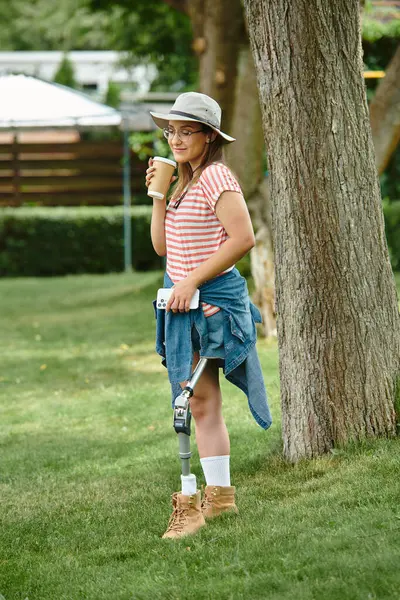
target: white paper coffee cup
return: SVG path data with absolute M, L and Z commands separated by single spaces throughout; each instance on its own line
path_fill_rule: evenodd
M 153 166 L 155 169 L 149 185 L 147 194 L 151 197 L 158 199 L 163 199 L 166 197 L 170 184 L 171 178 L 176 167 L 176 162 L 166 158 L 156 156 L 153 159 Z

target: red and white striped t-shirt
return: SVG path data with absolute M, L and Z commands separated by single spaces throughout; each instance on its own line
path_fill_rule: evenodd
M 167 208 L 165 222 L 167 257 L 166 271 L 174 283 L 187 277 L 189 273 L 214 254 L 229 236 L 214 212 L 219 198 L 224 191 L 233 191 L 242 193 L 238 183 L 227 166 L 221 163 L 213 163 L 204 170 L 198 180 L 183 197 L 178 207 L 174 207 L 175 201 L 170 202 Z M 202 302 L 203 311 L 206 317 L 213 315 L 220 310 L 219 308 Z M 228 269 L 224 272 L 230 271 L 234 265 Z

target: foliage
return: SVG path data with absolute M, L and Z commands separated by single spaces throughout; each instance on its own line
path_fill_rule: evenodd
M 128 52 L 123 62 L 129 66 L 153 62 L 158 70 L 158 75 L 151 88 L 155 90 L 173 89 L 180 91 L 196 88 L 198 64 L 192 49 L 192 34 L 189 17 L 185 14 L 172 8 L 163 0 L 73 0 L 64 0 L 58 3 L 56 11 L 52 0 L 12 0 L 0 0 L 2 19 L 0 27 L 0 45 L 3 50 L 102 50 L 111 49 Z M 365 3 L 363 24 L 363 39 L 372 42 L 383 39 L 400 37 L 400 19 L 378 19 L 371 3 Z
M 364 69 L 373 71 L 386 70 L 397 48 L 399 42 L 398 39 L 386 38 L 382 38 L 373 43 L 363 39 L 363 55 Z M 374 95 L 375 91 L 381 80 L 377 78 L 367 78 L 365 82 L 368 100 L 371 101 Z
M 251 277 L 251 270 L 250 253 L 248 253 L 237 262 L 236 265 L 242 276 L 248 279 Z
M 114 108 L 119 109 L 121 102 L 121 87 L 119 84 L 109 81 L 107 90 L 105 95 L 104 102 L 105 104 Z
M 175 542 L 160 539 L 171 511 L 170 494 L 178 488 L 180 468 L 177 437 L 173 430 L 168 377 L 154 350 L 154 317 L 151 303 L 162 280 L 161 272 L 32 279 L 0 279 L 0 394 L 1 494 L 0 593 L 8 600 L 189 600 L 195 599 L 242 600 L 338 600 L 397 599 L 399 595 L 399 481 L 400 439 L 385 439 L 351 445 L 326 456 L 291 466 L 282 461 L 277 343 L 260 341 L 258 348 L 275 423 L 267 433 L 258 428 L 248 410 L 245 395 L 221 377 L 224 402 L 224 414 L 231 437 L 231 481 L 236 486 L 240 517 L 227 515 L 211 522 L 195 536 Z M 192 470 L 204 483 L 195 442 L 192 434 Z
M 75 88 L 77 87 L 75 78 L 73 65 L 66 55 L 64 55 L 62 60 L 56 73 L 54 77 L 54 82 L 58 83 L 62 85 L 67 86 L 71 88 Z
M 150 132 L 134 132 L 130 134 L 129 139 L 132 149 L 138 156 L 140 160 L 145 160 L 153 156 L 169 157 L 171 153 L 170 149 L 160 129 Z
M 385 198 L 383 202 L 383 207 L 385 222 L 385 227 L 386 237 L 388 244 L 390 257 L 393 270 L 400 270 L 400 200 L 390 202 L 389 198 Z
M 127 51 L 129 54 L 125 62 L 131 65 L 140 64 L 144 61 L 153 63 L 158 68 L 158 76 L 151 86 L 155 91 L 168 89 L 182 91 L 193 87 L 197 80 L 197 62 L 192 49 L 192 34 L 189 17 L 181 12 L 174 9 L 161 0 L 141 0 L 133 3 L 129 0 L 90 0 L 90 6 L 98 14 L 108 15 L 112 12 L 118 16 L 116 26 L 110 38 L 110 43 L 114 49 Z
M 393 154 L 390 161 L 380 178 L 382 198 L 383 197 L 390 201 L 395 201 L 400 200 L 400 145 L 398 145 L 396 150 Z
M 158 75 L 152 86 L 154 90 L 174 89 L 180 91 L 196 88 L 198 64 L 192 49 L 192 34 L 189 16 L 172 8 L 162 0 L 64 0 L 55 7 L 52 0 L 12 0 L 0 0 L 1 19 L 0 32 L 0 47 L 4 50 L 100 50 L 113 49 L 127 52 L 124 62 L 130 65 L 154 63 L 158 70 Z M 377 17 L 375 8 L 368 1 L 364 9 L 363 38 L 368 41 L 400 37 L 400 20 Z
M 88 0 L 63 0 L 55 5 L 51 0 L 12 0 L 0 0 L 0 8 L 2 17 L 0 28 L 0 45 L 3 50 L 73 50 L 101 50 L 109 48 L 109 39 L 112 29 L 116 23 L 116 15 L 111 11 L 109 15 L 91 12 Z
M 197 61 L 191 48 L 192 37 L 189 19 L 185 14 L 172 9 L 161 0 L 140 0 L 133 2 L 115 2 L 111 0 L 64 0 L 58 3 L 56 9 L 52 0 L 12 0 L 0 0 L 0 8 L 2 16 L 0 27 L 0 47 L 4 50 L 106 50 L 111 49 L 127 53 L 122 63 L 132 66 L 152 63 L 158 68 L 158 75 L 153 84 L 153 90 L 174 89 L 178 91 L 193 88 L 197 80 Z
M 395 399 L 394 406 L 396 414 L 396 432 L 399 437 L 400 433 L 400 376 L 399 376 L 396 381 L 396 386 Z
M 363 38 L 371 42 L 374 42 L 380 39 L 385 37 L 394 38 L 400 38 L 400 19 L 394 19 L 390 21 L 386 22 L 379 22 L 374 20 L 367 17 L 363 21 L 363 26 L 362 30 L 363 34 Z
M 385 5 L 383 4 L 380 6 L 376 3 L 370 1 L 366 1 L 362 13 L 362 35 L 363 39 L 370 42 L 374 42 L 383 38 L 400 38 L 400 25 L 399 12 L 396 6 Z
M 0 215 L 0 276 L 50 276 L 74 273 L 100 273 L 117 272 L 124 269 L 123 207 L 79 207 L 77 208 L 29 208 L 3 209 Z M 132 246 L 132 263 L 135 269 L 152 269 L 161 267 L 162 261 L 153 250 L 149 234 L 151 214 L 151 207 L 132 207 L 131 212 Z

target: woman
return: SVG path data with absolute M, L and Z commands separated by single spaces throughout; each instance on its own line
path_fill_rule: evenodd
M 156 124 L 163 130 L 178 166 L 178 178 L 167 207 L 164 200 L 154 199 L 151 226 L 152 243 L 157 254 L 167 257 L 164 287 L 174 288 L 165 311 L 157 310 L 157 349 L 167 367 L 174 400 L 185 385 L 200 356 L 209 358 L 206 368 L 196 386 L 190 405 L 196 428 L 196 441 L 206 481 L 205 495 L 202 503 L 194 475 L 182 476 L 182 491 L 173 495 L 173 512 L 164 538 L 178 538 L 197 531 L 208 519 L 227 511 L 237 512 L 235 490 L 230 481 L 230 444 L 228 432 L 222 414 L 222 402 L 218 369 L 223 366 L 225 376 L 247 394 L 251 413 L 265 430 L 271 423 L 261 371 L 255 348 L 256 332 L 254 323 L 262 321 L 259 312 L 249 300 L 246 283 L 234 266 L 254 245 L 255 241 L 250 217 L 238 182 L 223 161 L 222 152 L 224 144 L 236 140 L 220 130 L 221 110 L 217 102 L 204 94 L 190 92 L 179 95 L 169 114 L 150 113 Z M 198 287 L 200 291 L 200 307 L 189 311 L 190 300 Z M 150 183 L 154 170 L 151 158 L 146 174 L 146 186 Z

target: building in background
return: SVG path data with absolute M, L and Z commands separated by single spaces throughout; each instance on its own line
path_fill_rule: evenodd
M 0 52 L 0 73 L 21 73 L 34 76 L 52 82 L 65 55 L 73 66 L 75 80 L 81 89 L 92 96 L 97 100 L 103 100 L 107 91 L 110 82 L 119 84 L 134 92 L 145 93 L 149 91 L 151 84 L 157 73 L 156 68 L 152 65 L 140 65 L 133 67 L 127 67 L 120 65 L 125 54 L 113 51 L 73 51 L 65 53 L 58 51 L 18 51 L 14 52 Z
M 76 83 L 82 91 L 88 94 L 95 100 L 99 102 L 104 102 L 107 90 L 110 82 L 121 86 L 121 104 L 119 108 L 124 118 L 124 126 L 130 130 L 146 132 L 157 129 L 149 113 L 153 110 L 167 113 L 177 97 L 178 92 L 149 92 L 151 85 L 157 74 L 156 68 L 152 65 L 138 65 L 134 67 L 121 66 L 121 62 L 124 57 L 123 53 L 111 51 L 73 51 L 66 53 L 55 51 L 18 51 L 14 52 L 0 52 L 0 75 L 16 73 L 34 76 L 52 83 L 62 61 L 65 56 L 72 65 Z M 79 133 L 71 128 L 65 131 L 59 130 L 52 132 L 49 128 L 44 132 L 31 132 L 27 131 L 20 134 L 21 140 L 26 142 L 44 140 L 71 141 L 79 138 Z M 9 143 L 10 133 L 0 133 L 0 143 Z

